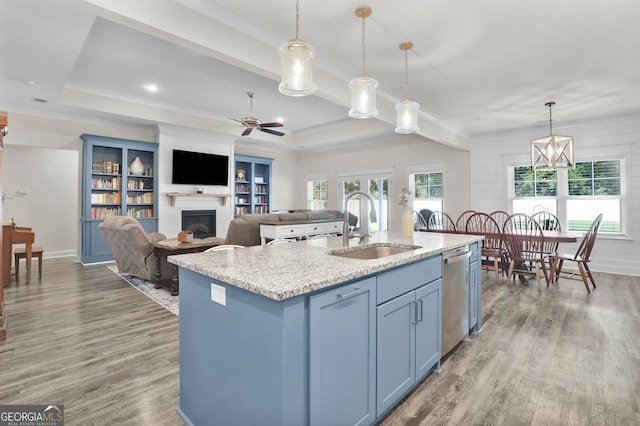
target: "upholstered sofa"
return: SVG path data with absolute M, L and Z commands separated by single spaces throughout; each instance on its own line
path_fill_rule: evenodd
M 297 222 L 317 220 L 330 220 L 332 219 L 343 220 L 344 216 L 343 212 L 335 210 L 298 210 L 288 213 L 247 214 L 234 219 L 230 222 L 224 244 L 229 244 L 245 246 L 253 246 L 261 244 L 260 235 L 260 223 L 271 222 L 282 222 L 293 221 Z M 349 214 L 349 226 L 355 226 L 358 220 L 357 216 Z
M 120 273 L 128 274 L 149 280 L 154 280 L 156 277 L 156 259 L 154 254 L 153 245 L 154 241 L 160 241 L 166 239 L 165 235 L 161 233 L 147 233 L 139 222 L 134 218 L 126 216 L 117 216 L 107 218 L 98 226 L 101 230 L 112 250 L 116 264 Z

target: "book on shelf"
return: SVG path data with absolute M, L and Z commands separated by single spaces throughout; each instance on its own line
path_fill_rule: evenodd
M 91 219 L 104 219 L 108 217 L 119 216 L 121 215 L 121 208 L 119 207 L 110 208 L 102 207 L 95 207 L 91 209 Z
M 127 211 L 127 215 L 131 217 L 138 218 L 148 218 L 153 217 L 153 209 L 151 208 L 128 208 Z
M 102 178 L 92 177 L 92 189 L 120 189 L 121 185 L 121 177 L 117 176 L 119 177 Z
M 127 204 L 153 204 L 153 197 L 154 197 L 153 193 L 143 193 L 145 194 L 141 194 L 127 195 Z
M 101 192 L 99 193 L 91 193 L 91 204 L 120 204 L 121 200 L 121 192 Z

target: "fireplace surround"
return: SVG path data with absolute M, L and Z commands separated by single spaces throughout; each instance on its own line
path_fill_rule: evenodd
M 201 238 L 216 237 L 216 210 L 182 210 L 182 231 L 191 231 L 194 238 Z

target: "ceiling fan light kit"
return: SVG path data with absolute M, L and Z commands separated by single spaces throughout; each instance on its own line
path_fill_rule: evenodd
M 398 47 L 405 52 L 405 98 L 395 106 L 397 114 L 397 126 L 394 132 L 401 134 L 408 134 L 420 132 L 418 125 L 418 112 L 420 105 L 416 102 L 409 100 L 408 91 L 408 66 L 407 51 L 413 47 L 413 42 L 403 42 Z
M 356 16 L 362 19 L 362 73 L 361 77 L 356 78 L 350 81 L 349 86 L 351 90 L 351 108 L 349 112 L 349 117 L 360 119 L 375 118 L 379 112 L 376 107 L 376 89 L 378 86 L 378 81 L 366 75 L 365 58 L 365 19 L 371 15 L 372 11 L 369 6 L 362 6 L 357 8 L 355 12 Z
M 250 99 L 250 116 L 244 117 L 239 120 L 232 118 L 231 119 L 241 124 L 247 128 L 242 132 L 241 136 L 249 136 L 254 129 L 270 134 L 277 136 L 283 136 L 284 133 L 274 130 L 268 128 L 271 127 L 283 127 L 283 124 L 278 122 L 263 123 L 258 119 L 253 116 L 253 99 L 255 95 L 253 92 L 246 92 Z
M 553 134 L 551 109 L 555 102 L 548 102 L 544 105 L 549 107 L 549 121 L 550 135 L 530 140 L 531 164 L 532 169 L 537 170 L 552 170 L 560 168 L 575 168 L 573 138 L 570 136 Z
M 299 3 L 297 0 L 296 5 L 296 37 L 279 47 L 278 52 L 281 59 L 281 81 L 278 87 L 279 91 L 284 95 L 296 97 L 307 96 L 315 93 L 317 86 L 313 83 L 312 60 L 315 55 L 315 50 L 311 45 L 304 41 L 299 39 Z

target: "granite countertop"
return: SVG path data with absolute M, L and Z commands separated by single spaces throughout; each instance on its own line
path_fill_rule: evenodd
M 343 250 L 342 237 L 331 237 L 297 241 L 291 243 L 249 247 L 237 249 L 169 256 L 168 261 L 179 266 L 274 300 L 280 301 L 322 289 L 333 285 L 374 274 L 378 272 L 432 256 L 482 239 L 484 237 L 476 235 L 415 232 L 412 237 L 395 236 L 384 233 L 374 234 L 364 246 L 386 243 L 398 246 L 414 245 L 421 248 L 379 259 L 361 260 L 329 255 L 332 250 Z M 349 250 L 358 247 L 356 239 L 351 239 Z

